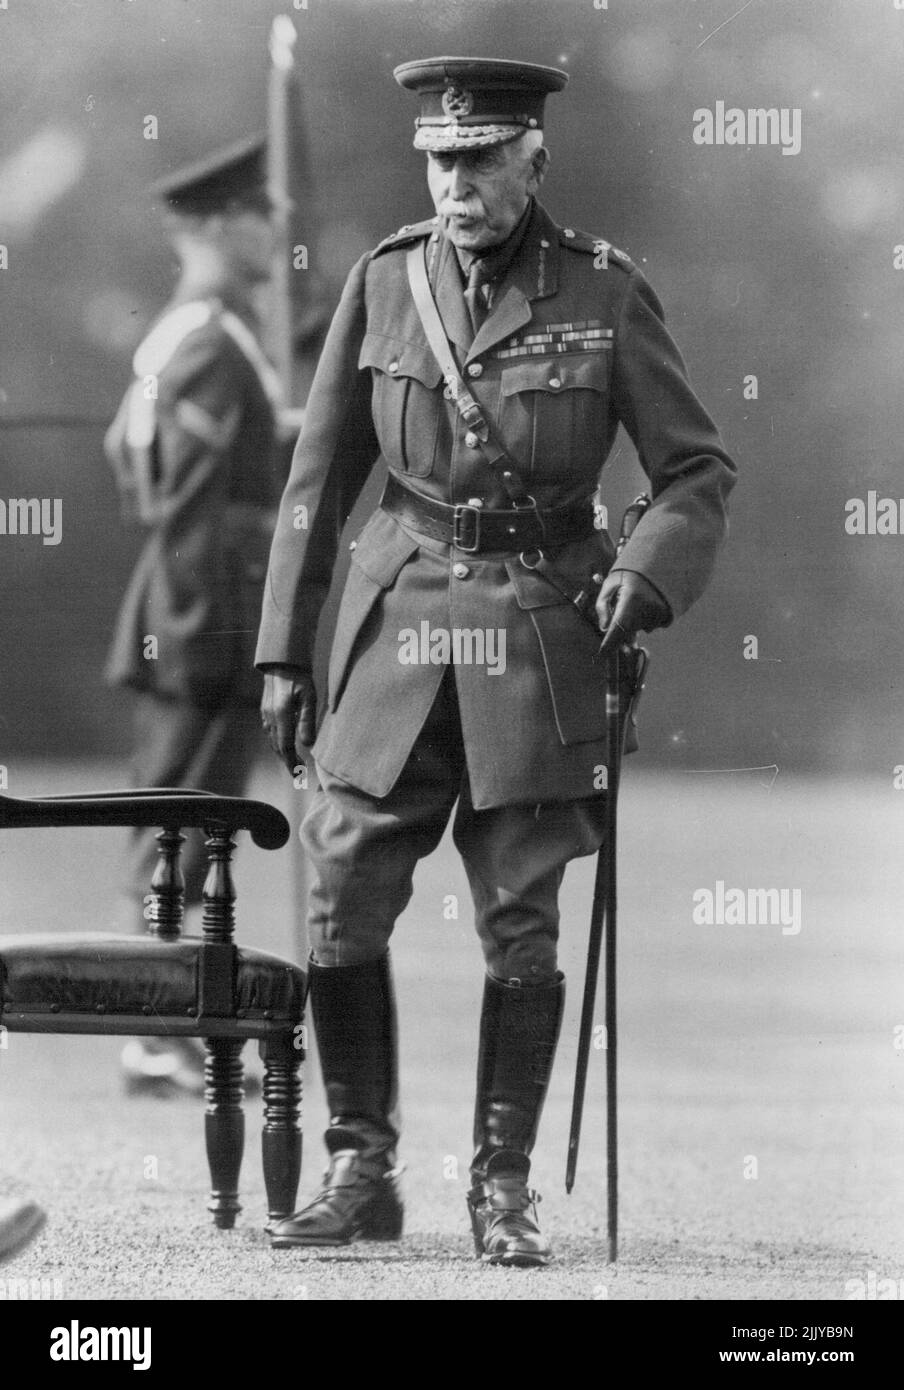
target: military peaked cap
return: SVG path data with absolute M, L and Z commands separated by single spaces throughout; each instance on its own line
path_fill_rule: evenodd
M 267 145 L 265 136 L 258 135 L 237 142 L 157 180 L 150 188 L 151 195 L 165 202 L 172 210 L 189 215 L 207 215 L 227 210 L 231 207 L 269 212 L 270 206 L 267 189 Z
M 456 151 L 501 144 L 514 140 L 529 130 L 542 129 L 546 95 L 564 88 L 569 76 L 556 68 L 501 59 L 440 57 L 404 63 L 393 70 L 397 83 L 420 96 L 421 111 L 416 120 L 415 148 L 433 152 Z

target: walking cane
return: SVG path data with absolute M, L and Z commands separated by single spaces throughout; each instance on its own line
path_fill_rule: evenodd
M 605 940 L 605 993 L 607 1204 L 608 1261 L 612 1264 L 617 1259 L 618 1227 L 617 1040 L 616 920 L 617 916 L 617 800 L 628 719 L 641 690 L 648 662 L 647 652 L 634 643 L 615 646 L 606 668 L 606 785 L 605 836 L 597 859 L 588 949 L 588 958 L 579 1034 L 574 1092 L 566 1168 L 566 1191 L 570 1195 L 575 1181 L 601 950 Z M 642 516 L 650 505 L 650 499 L 642 493 L 626 511 L 615 556 L 621 553 Z

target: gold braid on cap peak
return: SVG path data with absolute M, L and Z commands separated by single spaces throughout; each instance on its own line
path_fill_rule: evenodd
M 415 119 L 416 127 L 432 126 L 437 127 L 454 127 L 461 130 L 472 129 L 481 129 L 485 127 L 514 124 L 533 129 L 539 128 L 539 121 L 527 113 L 504 114 L 484 113 L 470 118 L 465 112 L 455 112 L 450 115 L 436 116 L 420 116 Z
M 516 124 L 509 120 L 504 124 L 488 123 L 461 125 L 431 118 L 421 118 L 416 121 L 416 131 L 413 144 L 416 149 L 441 152 L 446 148 L 479 147 L 507 143 L 519 138 L 530 130 L 538 128 L 536 121 L 527 119 Z

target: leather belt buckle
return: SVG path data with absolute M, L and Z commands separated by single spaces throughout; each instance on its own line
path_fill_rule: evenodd
M 452 542 L 455 547 L 466 553 L 477 553 L 480 543 L 480 508 L 467 504 L 459 504 L 455 506 L 453 517 L 453 533 Z M 466 542 L 467 527 L 473 527 L 471 544 Z M 466 517 L 474 520 L 465 522 Z

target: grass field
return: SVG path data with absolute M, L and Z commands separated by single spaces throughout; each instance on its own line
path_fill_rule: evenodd
M 591 860 L 571 866 L 563 894 L 561 963 L 569 981 L 567 1020 L 532 1171 L 557 1259 L 546 1271 L 488 1271 L 473 1261 L 465 1205 L 482 970 L 463 873 L 449 841 L 422 868 L 394 941 L 402 1046 L 403 1157 L 407 1165 L 407 1234 L 398 1246 L 359 1244 L 337 1252 L 270 1251 L 261 1228 L 264 1215 L 256 1100 L 249 1101 L 242 1216 L 231 1234 L 208 1225 L 201 1103 L 128 1101 L 121 1097 L 115 1040 L 9 1035 L 0 1056 L 0 1194 L 32 1192 L 49 1208 L 49 1224 L 30 1250 L 3 1268 L 1 1281 L 56 1280 L 65 1299 L 195 1298 L 349 1300 L 844 1299 L 853 1280 L 904 1280 L 904 1009 L 900 907 L 904 894 L 904 800 L 884 786 L 780 777 L 770 789 L 768 773 L 657 777 L 628 769 L 622 791 L 620 952 L 621 1254 L 616 1267 L 605 1264 L 603 1052 L 593 1052 L 579 1179 L 573 1196 L 564 1195 L 564 1158 L 592 878 Z M 104 929 L 120 924 L 118 834 L 10 832 L 0 837 L 0 931 Z M 290 914 L 290 855 L 244 849 L 238 870 L 240 938 L 291 954 L 300 949 Z M 800 932 L 776 925 L 695 925 L 693 893 L 725 887 L 800 889 Z M 27 768 L 9 789 L 13 795 L 114 785 L 122 774 L 110 764 Z M 314 1057 L 306 1068 L 304 1194 L 320 1177 L 324 1110 Z M 286 806 L 284 783 L 264 767 L 253 792 Z M 450 894 L 459 898 L 458 920 L 444 916 Z

